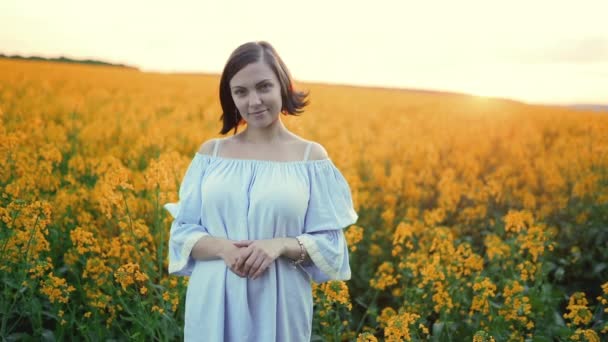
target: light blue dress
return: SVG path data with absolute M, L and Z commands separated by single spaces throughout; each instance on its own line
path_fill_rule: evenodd
M 186 341 L 278 341 L 285 342 L 310 341 L 313 312 L 311 280 L 318 283 L 330 280 L 348 280 L 351 276 L 347 246 L 342 229 L 358 221 L 358 216 L 354 209 L 349 184 L 330 159 L 308 160 L 309 144 L 303 160 L 289 162 L 223 158 L 217 155 L 219 138 L 211 155 L 195 154 L 186 172 L 179 190 L 179 202 L 164 205 L 174 218 L 171 228 L 168 253 L 170 274 L 190 277 L 186 298 L 184 335 Z M 281 237 L 299 237 L 313 262 L 295 267 L 286 257 L 279 257 L 258 279 L 243 278 L 233 273 L 221 259 L 205 261 L 194 260 L 189 253 L 197 240 L 207 235 L 235 240 L 271 239 Z

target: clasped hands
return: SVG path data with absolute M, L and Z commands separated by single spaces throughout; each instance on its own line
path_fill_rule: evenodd
M 254 240 L 232 241 L 226 248 L 222 254 L 224 261 L 230 270 L 241 277 L 249 277 L 253 279 L 260 277 L 265 270 L 279 257 L 283 254 L 284 247 L 280 240 L 276 239 L 268 239 L 266 240 Z

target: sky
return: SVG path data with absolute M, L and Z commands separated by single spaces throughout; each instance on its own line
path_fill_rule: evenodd
M 608 104 L 608 0 L 512 0 L 508 1 L 480 0 L 441 1 L 377 0 L 310 0 L 302 1 L 278 0 L 200 0 L 196 1 L 118 0 L 91 1 L 55 0 L 0 0 L 0 53 L 56 57 L 89 58 L 136 66 L 143 71 L 220 73 L 230 53 L 239 45 L 249 41 L 266 40 L 274 46 L 297 81 L 450 91 L 513 99 L 529 103 L 563 104 L 578 103 Z

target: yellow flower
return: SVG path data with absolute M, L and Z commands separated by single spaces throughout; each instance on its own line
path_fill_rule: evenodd
M 51 272 L 46 279 L 41 282 L 40 292 L 48 297 L 51 303 L 67 303 L 69 299 L 69 294 L 76 289 L 72 286 L 67 284 L 67 281 L 63 278 L 57 277 Z
M 380 326 L 381 327 L 385 327 L 390 319 L 391 318 L 397 314 L 397 313 L 394 309 L 390 307 L 385 307 L 381 312 L 380 316 L 377 317 L 377 320 Z
M 114 274 L 116 280 L 121 286 L 124 291 L 131 285 L 142 286 L 143 283 L 148 280 L 148 276 L 144 273 L 141 272 L 138 264 L 131 263 L 127 263 L 127 264 L 120 266 Z M 144 291 L 143 295 L 148 290 L 141 286 L 140 292 Z
M 331 281 L 325 283 L 321 286 L 328 300 L 332 302 L 337 302 L 345 305 L 349 303 L 349 293 L 347 285 L 344 281 Z
M 381 216 L 383 220 L 385 225 L 390 226 L 392 225 L 395 217 L 395 211 L 391 208 L 387 208 L 382 212 Z
M 425 224 L 429 226 L 435 226 L 435 225 L 440 223 L 444 220 L 446 216 L 446 212 L 444 208 L 437 208 L 433 210 L 427 210 L 423 213 L 424 219 Z
M 396 228 L 393 237 L 393 245 L 400 245 L 405 243 L 405 246 L 412 250 L 413 246 L 411 239 L 414 234 L 414 227 L 410 224 L 404 222 L 400 222 Z M 395 256 L 395 254 L 392 255 Z
M 573 197 L 583 198 L 587 195 L 594 193 L 594 190 L 597 189 L 597 184 L 600 180 L 600 175 L 590 172 L 588 174 L 580 178 L 574 185 L 572 192 Z
M 152 309 L 151 307 L 151 312 L 157 312 L 161 314 L 164 313 L 164 309 L 163 309 L 156 305 L 153 305 Z
M 599 336 L 597 334 L 594 330 L 590 329 L 582 329 L 578 328 L 574 333 L 570 338 L 571 338 L 571 340 L 579 341 L 583 340 L 580 338 L 584 337 L 584 340 L 588 342 L 600 342 Z
M 479 331 L 477 331 L 473 337 L 473 342 L 495 342 L 494 338 L 485 331 L 481 330 Z
M 370 280 L 370 286 L 377 289 L 383 290 L 390 286 L 397 284 L 398 276 L 394 276 L 394 268 L 392 263 L 388 262 L 383 262 L 378 268 L 376 273 L 376 277 Z
M 535 262 L 537 261 L 539 256 L 543 255 L 548 238 L 546 233 L 544 227 L 540 225 L 533 225 L 527 230 L 525 234 L 520 234 L 517 238 L 518 244 L 521 251 L 527 250 L 532 257 L 532 261 Z
M 511 210 L 503 217 L 505 224 L 505 231 L 509 232 L 518 233 L 525 230 L 533 224 L 533 218 L 532 214 L 528 211 L 522 211 Z
M 497 287 L 489 278 L 485 277 L 474 283 L 473 288 L 476 294 L 473 298 L 469 314 L 471 317 L 475 312 L 479 312 L 485 315 L 489 315 L 489 306 L 490 308 L 489 299 L 494 298 Z
M 420 316 L 418 314 L 405 312 L 394 316 L 390 318 L 384 331 L 384 335 L 387 341 L 411 341 L 410 326 L 413 325 Z
M 357 338 L 356 342 L 376 342 L 378 341 L 376 337 L 372 334 L 368 332 L 363 332 L 365 333 L 360 333 Z
M 332 304 L 337 303 L 345 306 L 348 310 L 352 310 L 352 304 L 350 303 L 350 299 L 348 287 L 345 282 L 341 281 L 329 281 L 321 284 L 313 283 L 313 295 L 315 303 L 324 305 L 328 310 Z
M 435 304 L 434 307 L 434 312 L 439 313 L 444 309 L 448 314 L 454 308 L 454 304 L 452 298 L 446 290 L 444 284 L 441 282 L 435 282 L 433 288 L 434 288 L 434 292 L 432 296 L 432 299 Z
M 520 276 L 523 281 L 534 281 L 537 270 L 537 265 L 527 260 L 525 260 L 525 261 L 517 265 L 517 268 L 520 272 Z
M 512 326 L 511 330 L 516 330 L 525 331 L 526 329 L 531 330 L 534 325 L 529 317 L 532 308 L 530 302 L 529 297 L 523 295 L 524 287 L 517 281 L 511 281 L 504 288 L 502 297 L 505 298 L 505 302 L 498 312 L 506 321 L 511 323 Z
M 588 303 L 584 292 L 575 292 L 570 296 L 569 303 L 567 307 L 568 313 L 564 314 L 563 317 L 570 320 L 569 326 L 575 326 L 586 325 L 590 323 L 593 316 L 591 310 L 587 307 Z
M 96 253 L 100 253 L 100 248 L 96 241 L 92 232 L 86 231 L 79 227 L 78 227 L 70 231 L 70 237 L 77 250 L 79 254 L 84 254 L 90 251 Z
M 373 242 L 370 246 L 369 252 L 370 256 L 372 256 L 376 257 L 381 255 L 382 254 L 382 250 L 380 246 L 378 244 L 374 243 Z
M 104 258 L 98 257 L 91 257 L 87 259 L 86 264 L 82 274 L 82 279 L 90 279 L 95 282 L 98 286 L 102 286 L 108 279 L 112 273 L 112 268 L 108 267 Z
M 495 234 L 488 234 L 484 240 L 484 244 L 486 248 L 486 252 L 489 260 L 492 261 L 496 259 L 504 259 L 510 257 L 510 248 L 508 244 L 503 242 L 499 236 Z
M 42 278 L 47 272 L 53 268 L 52 260 L 49 256 L 45 260 L 41 260 L 37 262 L 30 268 L 28 272 L 30 275 L 30 279 Z
M 351 225 L 346 231 L 345 234 L 345 238 L 349 247 L 350 251 L 353 252 L 357 250 L 357 245 L 363 238 L 363 228 L 360 227 L 355 225 Z

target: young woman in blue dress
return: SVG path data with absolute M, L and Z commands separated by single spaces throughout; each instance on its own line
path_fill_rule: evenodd
M 319 283 L 330 280 L 349 280 L 351 273 L 343 228 L 355 223 L 358 217 L 354 209 L 349 186 L 320 143 L 306 140 L 289 131 L 281 120 L 281 115 L 297 115 L 303 112 L 308 94 L 294 90 L 291 77 L 285 65 L 270 43 L 261 41 L 243 44 L 231 54 L 222 73 L 220 83 L 220 99 L 223 112 L 221 135 L 234 130 L 234 134 L 228 137 L 211 139 L 203 143 L 187 170 L 179 189 L 180 202 L 164 205 L 174 217 L 169 240 L 169 274 L 190 276 L 186 298 L 184 340 L 219 341 L 310 341 L 313 314 L 312 281 Z M 242 132 L 238 133 L 240 125 L 246 126 Z
M 220 98 L 223 111 L 221 119 L 223 122 L 222 135 L 234 130 L 235 136 L 221 140 L 222 156 L 228 158 L 288 161 L 301 159 L 308 146 L 311 160 L 315 160 L 328 158 L 328 154 L 321 144 L 308 142 L 288 130 L 281 120 L 280 115 L 298 115 L 308 103 L 306 99 L 307 94 L 293 89 L 291 76 L 286 66 L 272 46 L 267 42 L 262 41 L 255 43 L 247 43 L 235 50 L 226 65 L 220 81 Z M 283 256 L 303 263 L 307 257 L 306 251 L 296 238 L 277 238 L 269 240 L 245 241 L 232 242 L 224 239 L 211 237 L 200 241 L 193 247 L 192 256 L 197 259 L 204 259 L 221 257 L 232 271 L 241 276 L 256 278 L 278 257 Z M 212 139 L 202 144 L 199 154 L 211 154 L 216 140 Z M 237 134 L 239 126 L 247 123 L 243 133 Z

